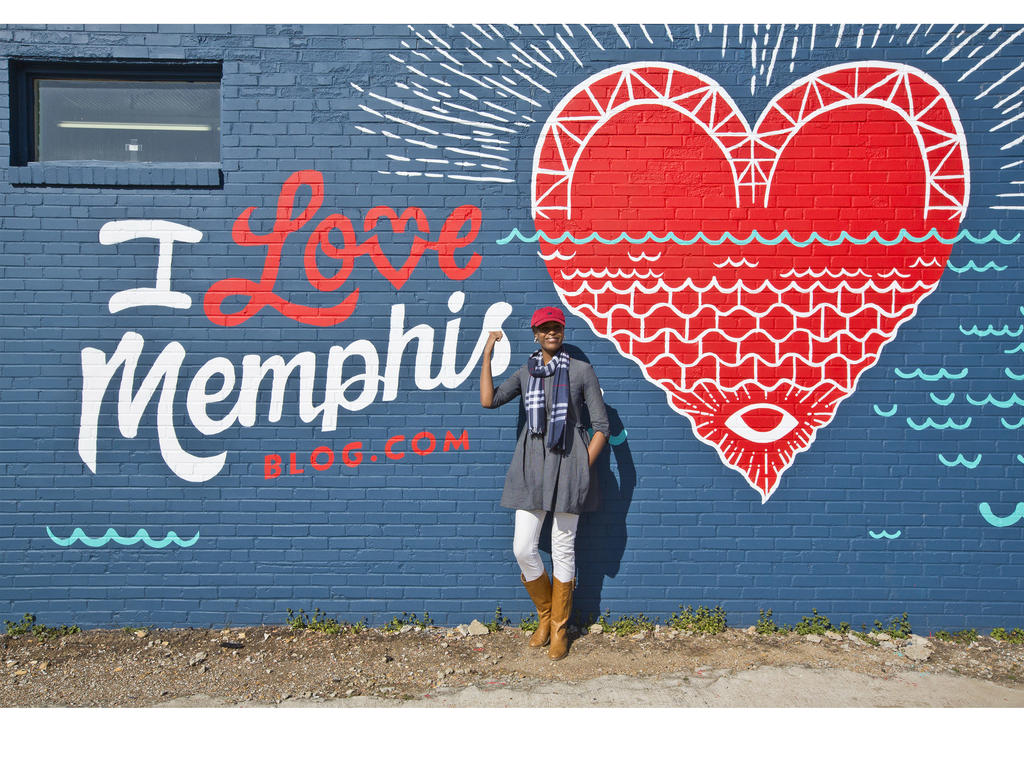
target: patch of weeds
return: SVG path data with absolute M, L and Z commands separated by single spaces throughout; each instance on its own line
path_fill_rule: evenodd
M 539 618 L 536 613 L 532 613 L 521 619 L 519 626 L 521 630 L 533 632 L 539 628 Z
M 1015 628 L 1009 631 L 1002 627 L 996 627 L 991 633 L 991 637 L 1014 644 L 1024 644 L 1024 629 L 1020 628 Z
M 306 630 L 323 632 L 327 634 L 357 634 L 367 628 L 365 616 L 354 624 L 347 622 L 340 622 L 333 618 L 328 618 L 320 609 L 316 607 L 313 617 L 309 617 L 302 608 L 295 614 L 292 609 L 287 609 L 288 617 L 286 624 L 293 630 Z
M 641 613 L 635 616 L 621 616 L 613 622 L 609 622 L 610 613 L 610 609 L 599 618 L 598 622 L 602 627 L 605 632 L 610 632 L 618 636 L 627 636 L 642 632 L 654 630 L 655 622 Z
M 850 634 L 857 637 L 869 645 L 877 647 L 881 642 L 875 638 L 870 636 L 866 631 L 862 632 L 851 630 Z M 862 624 L 862 628 L 866 629 L 866 625 Z
M 383 627 L 383 631 L 388 632 L 399 632 L 405 626 L 418 626 L 422 628 L 426 628 L 434 626 L 434 621 L 429 616 L 429 612 L 424 612 L 423 618 L 418 618 L 415 613 L 410 614 L 403 611 L 401 617 L 395 616 Z
M 5 621 L 7 635 L 13 637 L 29 634 L 41 639 L 52 639 L 78 633 L 82 630 L 76 625 L 61 625 L 57 627 L 49 627 L 45 625 L 36 623 L 36 615 L 25 613 L 21 622 L 17 623 Z
M 943 630 L 936 632 L 935 637 L 940 640 L 948 642 L 955 642 L 959 644 L 969 644 L 977 640 L 979 636 L 975 629 L 971 628 L 958 631 L 953 633 Z
M 691 606 L 684 607 L 680 605 L 678 614 L 674 612 L 666 624 L 670 627 L 677 630 L 687 630 L 707 634 L 717 634 L 723 632 L 727 625 L 725 609 L 719 605 L 709 608 L 700 605 L 695 609 Z
M 842 622 L 837 626 L 832 624 L 828 617 L 820 614 L 816 609 L 812 609 L 813 616 L 803 616 L 800 621 L 793 627 L 793 631 L 800 635 L 823 635 L 829 631 L 845 634 L 850 631 L 850 625 L 846 622 Z
M 483 624 L 488 628 L 490 632 L 498 632 L 504 627 L 510 625 L 511 621 L 502 614 L 500 604 L 496 608 L 493 621 Z
M 123 631 L 127 634 L 134 634 L 137 632 L 151 632 L 155 625 L 147 625 L 133 626 L 131 625 L 123 627 Z
M 782 627 L 781 629 L 772 618 L 772 609 L 764 610 L 762 608 L 759 612 L 759 618 L 755 626 L 755 633 L 763 635 L 771 635 L 783 632 Z
M 912 632 L 911 624 L 908 620 L 908 615 L 905 611 L 899 619 L 895 617 L 891 618 L 887 627 L 877 620 L 874 621 L 875 632 L 885 633 L 894 638 L 908 638 Z

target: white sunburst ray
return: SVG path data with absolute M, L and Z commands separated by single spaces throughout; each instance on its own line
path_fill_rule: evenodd
M 1006 82 L 1024 68 L 1024 62 L 1020 62 L 1018 66 L 979 92 L 974 98 L 975 101 L 988 95 L 993 90 Z M 1022 28 L 1017 34 L 1024 31 Z
M 955 56 L 979 34 L 989 27 L 988 23 L 980 25 L 981 26 L 953 47 L 941 60 L 942 62 L 946 62 Z
M 477 48 L 483 48 L 482 44 L 463 30 L 459 30 L 459 34 Z
M 612 24 L 613 28 L 625 44 L 627 48 L 632 48 L 632 47 L 628 39 L 622 30 L 619 24 Z M 699 39 L 699 31 L 698 33 L 698 41 Z
M 554 63 L 552 59 L 538 46 L 534 43 L 530 43 L 529 46 L 537 55 L 544 59 L 545 62 L 549 64 Z
M 929 48 L 925 52 L 926 55 L 931 55 L 939 46 L 943 44 L 950 35 L 960 24 L 952 24 L 943 36 Z
M 561 35 L 561 33 L 556 33 L 556 38 L 576 62 L 578 66 L 582 67 L 583 63 L 577 55 L 575 51 Z
M 494 64 L 493 64 L 476 52 L 469 48 L 463 49 L 471 56 L 488 68 L 494 68 Z
M 600 43 L 596 37 L 586 24 L 579 24 L 582 28 L 588 35 L 596 46 L 601 50 L 605 50 L 604 46 Z
M 518 69 L 515 69 L 514 72 L 531 84 L 535 87 L 549 94 L 551 93 L 550 89 L 546 87 L 523 72 Z
M 784 24 L 779 25 L 779 30 L 775 46 L 771 57 L 770 64 L 767 71 L 765 82 L 766 86 L 770 85 L 772 75 L 775 65 L 779 49 L 781 45 L 783 37 L 786 31 L 786 25 Z

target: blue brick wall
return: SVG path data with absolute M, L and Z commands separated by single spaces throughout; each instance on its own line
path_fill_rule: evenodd
M 971 202 L 962 229 L 1011 235 L 1024 229 L 1013 195 L 1024 192 L 1024 123 L 1003 124 L 1019 112 L 1020 71 L 1024 42 L 1007 40 L 1018 28 L 906 24 L 790 27 L 484 26 L 51 25 L 0 27 L 0 103 L 9 101 L 8 59 L 104 58 L 223 61 L 221 163 L 195 168 L 9 167 L 5 145 L 0 196 L 0 615 L 11 619 L 32 611 L 45 623 L 199 625 L 281 622 L 287 609 L 319 607 L 335 616 L 381 623 L 406 610 L 446 623 L 532 610 L 511 554 L 512 515 L 497 505 L 518 426 L 515 406 L 485 412 L 477 396 L 478 365 L 460 387 L 417 388 L 411 346 L 403 359 L 396 398 L 340 414 L 333 433 L 301 420 L 298 388 L 290 381 L 279 421 L 267 419 L 268 393 L 259 395 L 256 424 L 205 436 L 190 423 L 185 407 L 188 384 L 207 360 L 226 356 L 240 377 L 243 356 L 317 354 L 316 401 L 322 399 L 328 350 L 366 339 L 385 363 L 392 307 L 404 305 L 406 329 L 424 323 L 435 330 L 434 374 L 447 321 L 461 317 L 456 367 L 468 362 L 488 307 L 507 301 L 512 371 L 533 349 L 527 322 L 533 307 L 561 302 L 534 245 L 501 241 L 513 227 L 529 233 L 533 152 L 548 114 L 573 86 L 604 68 L 631 61 L 666 61 L 703 72 L 726 88 L 750 121 L 787 85 L 825 66 L 867 59 L 906 63 L 929 73 L 949 92 L 966 132 L 971 166 Z M 578 614 L 641 612 L 666 617 L 681 604 L 722 604 L 734 625 L 752 624 L 763 607 L 790 623 L 814 609 L 856 625 L 908 611 L 916 630 L 1024 625 L 1024 519 L 998 527 L 985 519 L 980 504 L 1004 519 L 1024 500 L 1024 449 L 1014 425 L 1024 416 L 1022 405 L 970 404 L 988 395 L 1005 402 L 1021 388 L 1005 371 L 1024 372 L 1022 337 L 964 335 L 971 326 L 1015 329 L 1023 320 L 1021 244 L 954 245 L 953 265 L 996 263 L 985 271 L 950 269 L 807 451 L 800 454 L 765 504 L 626 358 L 575 315 L 568 315 L 568 341 L 595 366 L 617 434 L 629 434 L 598 461 L 605 504 L 581 523 L 577 542 Z M 347 321 L 325 329 L 297 323 L 268 308 L 236 328 L 213 325 L 203 312 L 203 295 L 219 279 L 259 279 L 264 251 L 233 242 L 232 223 L 251 205 L 253 231 L 269 231 L 282 183 L 305 168 L 322 173 L 326 199 L 316 219 L 341 211 L 359 225 L 372 206 L 421 206 L 435 234 L 450 210 L 466 203 L 481 209 L 480 268 L 466 280 L 451 280 L 429 251 L 399 290 L 361 257 L 344 287 L 328 298 L 311 289 L 302 269 L 302 249 L 312 224 L 287 241 L 275 291 L 295 302 L 328 307 L 358 285 L 359 306 Z M 99 412 L 96 472 L 79 455 L 83 348 L 112 353 L 128 331 L 145 338 L 136 383 L 172 341 L 186 349 L 172 419 L 183 449 L 204 457 L 227 451 L 225 469 L 207 482 L 189 483 L 172 473 L 160 452 L 155 396 L 132 439 L 118 431 L 116 375 Z M 123 219 L 168 220 L 202 231 L 200 243 L 175 245 L 171 287 L 193 299 L 187 311 L 145 306 L 111 315 L 106 304 L 113 293 L 154 284 L 157 246 L 151 239 L 102 246 L 97 233 L 106 222 Z M 403 110 L 395 102 L 430 111 L 433 97 L 488 112 L 510 130 L 483 137 L 470 126 Z M 78 527 L 91 538 L 146 530 L 156 542 L 172 531 L 193 545 L 60 544 Z M 476 148 L 461 167 L 421 161 L 438 155 L 425 145 Z M 969 371 L 965 378 L 932 382 L 898 375 L 915 369 Z M 309 466 L 309 453 L 323 444 L 338 454 L 333 468 L 320 473 Z M 429 455 L 413 454 L 408 439 L 426 430 L 440 441 Z M 972 423 L 964 430 L 912 429 L 929 417 Z M 381 235 L 381 247 L 399 265 L 408 239 Z M 500 77 L 518 96 L 482 98 L 483 84 Z M 468 433 L 469 450 L 441 450 L 445 432 Z M 943 466 L 939 457 L 983 455 L 977 468 Z M 363 464 L 343 467 L 342 447 L 363 443 Z M 281 454 L 286 472 L 266 480 L 264 456 Z M 401 461 L 384 456 L 385 441 L 405 434 Z M 0 109 L 0 142 L 9 142 L 7 108 Z M 225 416 L 235 396 L 209 409 L 212 418 Z M 461 312 L 447 308 L 454 291 L 466 295 Z M 929 397 L 953 392 L 954 402 L 941 408 Z M 306 473 L 286 474 L 292 451 Z M 446 117 L 481 119 L 449 106 Z M 502 176 L 506 182 L 451 177 Z

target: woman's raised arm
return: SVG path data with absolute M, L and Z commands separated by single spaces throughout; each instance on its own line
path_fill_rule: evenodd
M 491 331 L 482 353 L 481 360 L 480 389 L 480 403 L 485 408 L 492 408 L 495 389 L 494 390 L 491 368 L 491 361 L 493 349 L 497 341 L 501 339 L 503 335 L 502 331 Z

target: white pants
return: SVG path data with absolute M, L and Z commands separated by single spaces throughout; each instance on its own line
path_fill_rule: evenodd
M 540 577 L 545 571 L 538 549 L 541 528 L 547 514 L 544 510 L 520 510 L 516 510 L 514 531 L 513 552 L 526 581 L 532 581 Z M 551 546 L 553 570 L 553 577 L 562 582 L 569 582 L 575 578 L 575 558 L 574 547 L 579 515 L 567 513 L 555 513 L 551 533 Z

